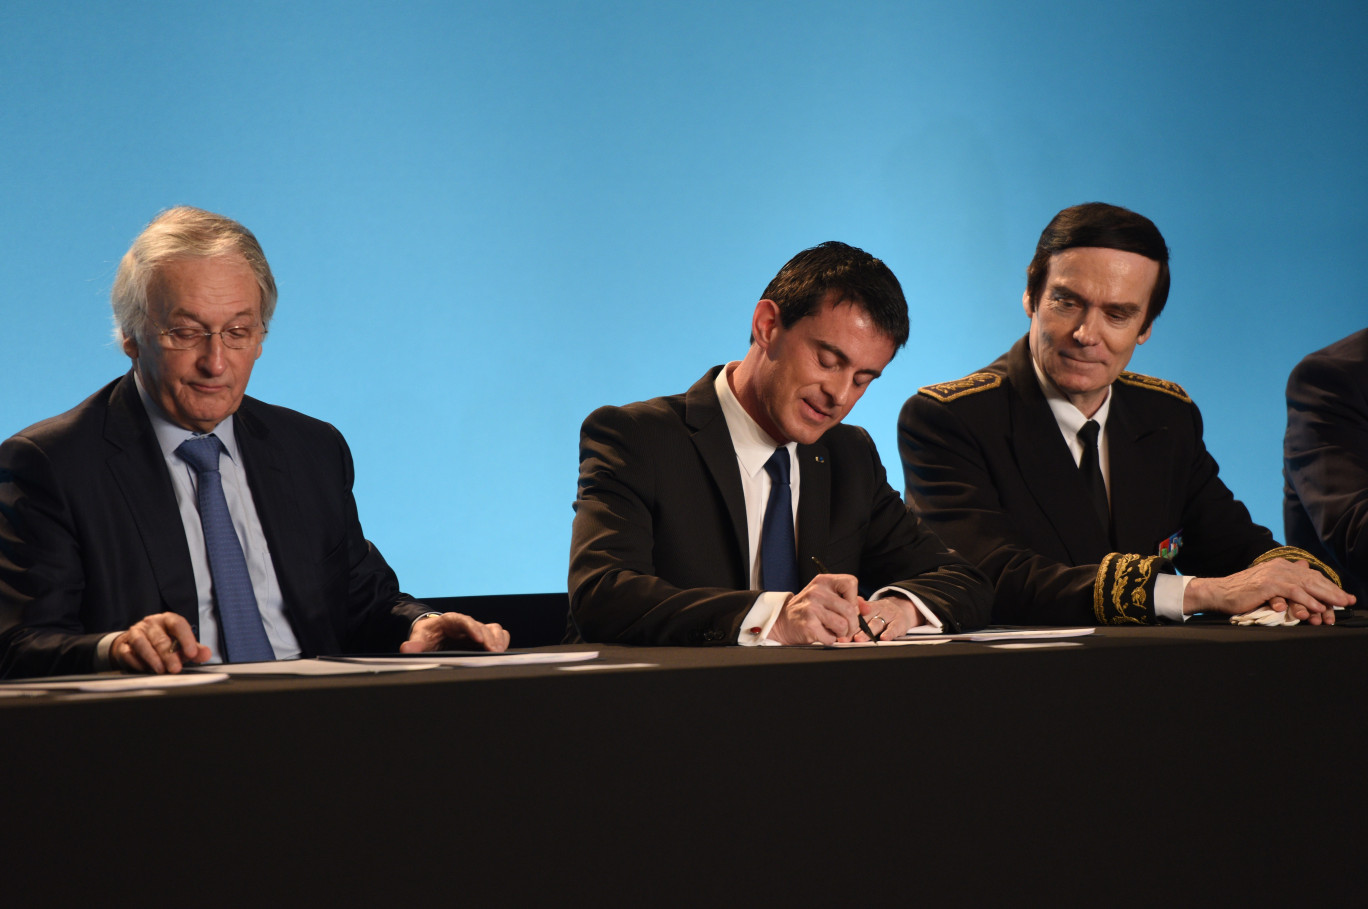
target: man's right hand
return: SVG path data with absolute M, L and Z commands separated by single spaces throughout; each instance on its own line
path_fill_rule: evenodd
M 782 644 L 796 644 L 848 642 L 859 632 L 858 618 L 861 613 L 869 613 L 870 605 L 858 594 L 858 581 L 854 576 L 841 574 L 819 574 L 800 592 L 790 597 L 783 607 L 769 634 L 770 638 Z
M 210 649 L 197 641 L 187 620 L 179 614 L 168 612 L 145 617 L 114 640 L 109 652 L 112 667 L 125 672 L 179 673 L 185 663 L 197 664 L 207 661 L 211 655 Z

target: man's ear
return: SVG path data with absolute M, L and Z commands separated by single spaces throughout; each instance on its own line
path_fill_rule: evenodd
M 753 314 L 751 336 L 753 343 L 763 350 L 768 350 L 774 339 L 777 331 L 782 330 L 782 323 L 780 317 L 778 304 L 774 300 L 760 299 Z
M 1028 317 L 1033 316 L 1033 310 L 1031 304 L 1030 293 L 1029 288 L 1023 292 L 1022 301 L 1023 308 Z
M 132 359 L 137 360 L 139 353 L 137 343 L 135 338 L 125 333 L 122 338 L 121 347 L 124 353 Z

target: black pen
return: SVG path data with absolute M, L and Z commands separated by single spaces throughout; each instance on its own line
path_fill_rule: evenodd
M 860 630 L 867 635 L 868 639 L 877 644 L 879 639 L 874 636 L 863 615 L 857 612 L 857 618 Z M 820 572 L 824 574 L 829 574 L 831 573 L 816 556 L 811 556 L 812 561 Z

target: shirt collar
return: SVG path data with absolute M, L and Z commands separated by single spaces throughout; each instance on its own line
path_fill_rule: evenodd
M 1062 432 L 1069 438 L 1074 438 L 1087 421 L 1091 419 L 1099 424 L 1099 433 L 1105 431 L 1111 400 L 1110 387 L 1106 398 L 1096 413 L 1090 418 L 1069 401 L 1042 370 L 1032 353 L 1030 357 L 1039 385 Z
M 194 432 L 169 421 L 158 403 L 152 399 L 141 380 L 138 370 L 134 368 L 133 373 L 138 393 L 149 418 L 160 448 L 165 458 L 171 458 L 180 444 L 190 438 L 209 434 Z M 209 431 L 218 437 L 230 458 L 236 462 L 240 460 L 236 443 L 233 417 L 231 415 Z
M 765 464 L 779 446 L 743 408 L 730 385 L 729 376 L 739 365 L 739 361 L 733 361 L 724 366 L 716 378 L 714 384 L 739 463 L 748 476 L 754 476 L 764 469 Z M 795 464 L 797 443 L 791 441 L 786 446 Z

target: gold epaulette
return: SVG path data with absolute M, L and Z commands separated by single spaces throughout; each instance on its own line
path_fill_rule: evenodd
M 979 372 L 960 379 L 926 386 L 919 389 L 919 393 L 936 399 L 944 403 L 978 392 L 998 387 L 1002 381 L 1002 376 L 995 373 Z
M 1119 381 L 1134 387 L 1145 388 L 1166 393 L 1186 403 L 1192 403 L 1192 399 L 1181 386 L 1174 382 L 1154 377 L 1127 371 L 1122 371 L 1118 377 Z
M 1149 600 L 1149 590 L 1156 563 L 1162 560 L 1157 556 L 1142 556 L 1134 554 L 1110 553 L 1103 560 L 1099 567 L 1094 587 L 1094 612 L 1097 623 L 1105 625 L 1136 624 L 1148 624 L 1156 621 Z
M 1295 561 L 1304 560 L 1308 562 L 1310 566 L 1318 570 L 1339 587 L 1344 588 L 1337 572 L 1318 558 L 1306 551 L 1296 547 L 1282 546 L 1264 553 L 1257 558 L 1251 563 L 1250 567 L 1279 558 Z

